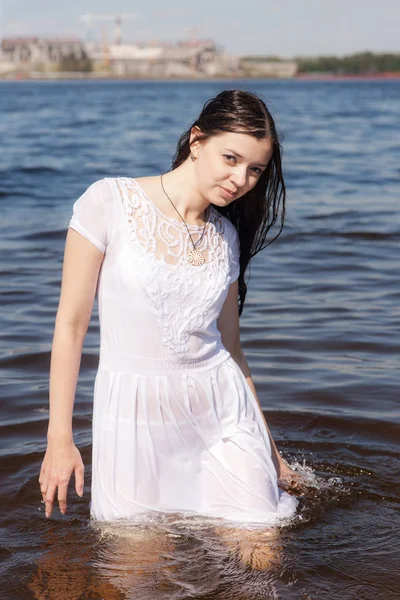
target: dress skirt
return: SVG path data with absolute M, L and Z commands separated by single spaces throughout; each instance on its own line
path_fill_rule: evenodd
M 276 471 L 272 461 L 269 437 L 257 402 L 241 370 L 224 348 L 205 360 L 171 360 L 142 358 L 102 353 L 95 382 L 93 425 L 93 459 L 91 516 L 99 521 L 136 518 L 162 513 L 180 513 L 222 518 L 232 521 L 274 524 L 294 514 L 299 500 L 278 488 Z

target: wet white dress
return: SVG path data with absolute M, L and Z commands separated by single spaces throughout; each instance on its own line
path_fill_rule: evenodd
M 69 226 L 84 236 L 105 254 L 100 273 L 97 292 L 100 324 L 100 356 L 94 391 L 92 485 L 91 517 L 102 521 L 164 513 L 196 514 L 244 522 L 275 523 L 294 514 L 298 500 L 278 488 L 276 471 L 272 461 L 269 438 L 256 400 L 242 372 L 222 343 L 216 322 L 230 285 L 239 275 L 238 235 L 234 226 L 211 205 L 206 229 L 199 246 L 207 259 L 203 266 L 191 266 L 186 256 L 192 247 L 184 224 L 165 215 L 147 196 L 137 181 L 126 178 L 107 178 L 96 182 L 75 202 Z M 190 226 L 194 240 L 198 239 L 203 227 Z

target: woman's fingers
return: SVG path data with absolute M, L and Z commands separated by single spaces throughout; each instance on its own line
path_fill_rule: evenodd
M 278 479 L 278 486 L 284 491 L 295 494 L 302 493 L 307 486 L 307 480 L 303 474 L 292 470 L 289 472 L 287 472 Z
M 41 471 L 41 474 L 39 480 L 40 489 L 42 496 L 43 503 L 45 500 L 45 498 L 48 487 L 48 478 Z
M 53 444 L 48 446 L 42 465 L 39 478 L 40 488 L 45 505 L 45 511 L 46 517 L 50 517 L 53 510 L 54 502 L 58 501 L 59 507 L 61 514 L 65 514 L 67 507 L 67 495 L 69 482 L 73 471 L 75 476 L 75 485 L 78 495 L 82 497 L 84 484 L 84 468 L 81 456 L 78 450 L 74 444 L 58 447 Z M 54 498 L 57 491 L 57 500 Z
M 82 497 L 83 493 L 84 485 L 84 468 L 83 464 L 81 464 L 76 467 L 75 468 L 74 472 L 75 476 L 75 486 L 76 492 L 78 496 Z
M 58 487 L 58 499 L 59 507 L 61 514 L 65 514 L 66 513 L 67 505 L 67 497 L 68 481 L 67 483 L 59 484 Z
M 47 481 L 41 481 L 40 484 L 40 490 L 43 497 L 43 500 L 47 490 L 48 486 Z
M 45 515 L 47 518 L 51 516 L 52 510 L 53 508 L 54 498 L 57 485 L 51 482 L 50 482 L 44 497 L 45 505 Z

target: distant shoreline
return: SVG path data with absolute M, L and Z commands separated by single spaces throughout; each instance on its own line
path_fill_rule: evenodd
M 191 81 L 195 82 L 208 81 L 233 81 L 242 80 L 285 81 L 335 81 L 368 80 L 400 80 L 400 72 L 385 72 L 373 74 L 352 74 L 308 73 L 299 73 L 292 77 L 253 76 L 245 75 L 223 75 L 213 76 L 171 77 L 162 78 L 158 77 L 119 76 L 103 72 L 51 72 L 47 73 L 39 72 L 34 72 L 26 73 L 6 74 L 0 75 L 0 81 L 56 81 L 79 80 L 108 81 L 153 81 L 176 82 Z
M 383 73 L 369 74 L 356 74 L 352 75 L 348 74 L 344 74 L 340 75 L 336 74 L 321 74 L 305 73 L 297 74 L 293 79 L 312 80 L 370 80 L 393 79 L 400 79 L 400 72 L 381 72 Z

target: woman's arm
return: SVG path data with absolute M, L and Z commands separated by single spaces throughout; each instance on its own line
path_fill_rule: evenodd
M 287 475 L 290 470 L 283 460 L 278 451 L 261 408 L 249 367 L 241 346 L 238 307 L 238 280 L 230 284 L 228 294 L 217 322 L 218 329 L 221 332 L 222 342 L 242 371 L 250 388 L 254 394 L 267 430 L 271 445 L 271 453 L 273 462 L 277 471 L 278 478 Z
M 47 450 L 42 465 L 39 480 L 42 494 L 46 505 L 46 517 L 51 516 L 56 489 L 60 510 L 63 514 L 66 512 L 68 484 L 73 471 L 75 475 L 75 487 L 78 495 L 83 495 L 84 469 L 80 454 L 73 441 L 72 422 L 73 407 L 84 339 L 88 328 L 97 286 L 98 276 L 103 257 L 103 253 L 84 237 L 70 228 L 67 235 L 64 258 L 60 300 L 56 318 L 51 356 L 49 398 L 50 414 L 49 418 Z

